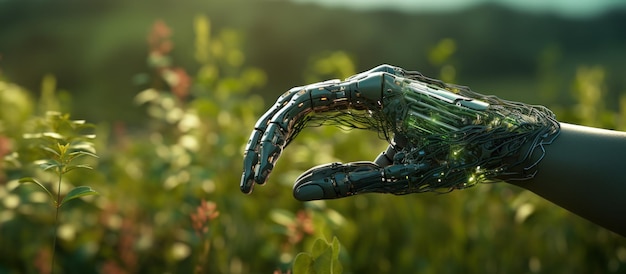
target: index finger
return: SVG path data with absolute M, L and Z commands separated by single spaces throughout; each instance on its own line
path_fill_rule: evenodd
M 311 111 L 310 105 L 303 102 L 311 99 L 308 89 L 319 88 L 341 82 L 338 80 L 327 81 L 305 86 L 294 87 L 280 96 L 272 107 L 257 121 L 246 146 L 244 153 L 244 164 L 242 178 L 240 184 L 240 188 L 242 192 L 247 194 L 252 192 L 254 184 L 264 184 L 273 166 L 282 150 L 289 142 L 293 136 L 292 128 L 293 124 L 299 122 L 308 111 Z M 283 121 L 288 117 L 287 121 Z
M 260 117 L 256 124 L 246 145 L 244 153 L 243 172 L 240 184 L 240 188 L 242 192 L 247 194 L 252 192 L 254 186 L 256 170 L 259 163 L 259 153 L 262 137 L 270 123 L 270 121 L 275 114 L 281 110 L 302 87 L 295 87 L 286 92 L 279 97 L 275 103 L 264 115 Z

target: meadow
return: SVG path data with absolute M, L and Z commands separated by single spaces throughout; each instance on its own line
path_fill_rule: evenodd
M 298 203 L 290 194 L 296 176 L 313 166 L 336 161 L 371 160 L 388 145 L 376 133 L 330 127 L 307 127 L 284 152 L 268 183 L 246 196 L 239 191 L 243 150 L 257 119 L 274 103 L 275 97 L 266 95 L 271 81 L 266 70 L 246 61 L 246 37 L 237 29 L 215 27 L 209 17 L 201 14 L 187 18 L 193 32 L 192 51 L 181 52 L 173 38 L 177 30 L 160 18 L 147 25 L 144 71 L 131 76 L 136 88 L 129 100 L 99 105 L 58 87 L 54 71 L 41 77 L 40 90 L 27 89 L 0 72 L 0 257 L 0 273 L 52 273 L 93 273 L 304 273 L 391 273 L 623 273 L 626 269 L 626 239 L 574 215 L 529 192 L 505 183 L 479 185 L 469 189 L 443 194 L 428 193 L 400 196 L 368 194 L 337 200 Z M 577 64 L 566 79 L 554 68 L 549 50 L 537 53 L 541 82 L 531 85 L 545 88 L 545 104 L 556 112 L 560 121 L 600 127 L 626 130 L 626 95 L 620 90 L 609 92 L 607 86 L 610 70 L 602 65 Z M 358 56 L 346 50 L 325 50 L 307 58 L 306 66 L 296 73 L 303 79 L 292 86 L 333 78 L 344 78 L 359 72 Z M 442 38 L 420 53 L 435 77 L 453 82 L 462 77 L 463 67 L 455 57 L 462 46 L 452 38 Z M 124 120 L 88 119 L 79 115 L 92 108 L 96 113 L 141 113 L 140 118 Z M 569 99 L 560 102 L 550 90 L 566 90 Z M 182 54 L 195 62 L 188 65 L 176 59 Z M 616 103 L 605 100 L 612 93 Z

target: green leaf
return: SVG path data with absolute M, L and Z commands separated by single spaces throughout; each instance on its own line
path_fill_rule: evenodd
M 56 132 L 45 132 L 41 134 L 45 137 L 48 137 L 59 140 L 63 140 L 64 138 L 64 136 Z
M 333 256 L 334 261 L 335 259 L 336 261 L 339 257 L 340 244 L 338 239 L 335 235 L 335 237 L 333 237 L 333 240 L 331 244 Z
M 60 203 L 59 207 L 63 206 L 66 203 L 71 200 L 76 199 L 80 197 L 91 195 L 96 195 L 100 194 L 91 188 L 92 187 L 86 186 L 78 186 L 71 190 L 63 199 Z
M 343 268 L 341 262 L 340 263 L 339 258 L 340 244 L 338 239 L 335 235 L 331 244 L 332 248 L 332 273 L 337 274 L 338 274 L 343 272 Z
M 315 273 L 324 274 L 328 273 L 332 273 L 333 267 L 333 255 L 332 249 L 328 243 L 324 240 L 318 239 L 314 245 L 314 250 L 313 252 L 319 252 L 317 256 L 314 253 L 313 257 L 314 263 L 313 261 L 313 266 Z M 317 247 L 317 251 L 315 246 L 318 245 L 318 241 L 322 243 Z
M 42 137 L 42 134 L 40 133 L 25 133 L 24 135 L 23 133 L 23 138 L 26 139 L 37 139 Z
M 270 213 L 270 218 L 275 222 L 281 225 L 286 226 L 293 224 L 295 218 L 294 214 L 289 211 L 282 209 L 273 209 Z
M 79 151 L 75 151 L 69 154 L 71 156 L 74 158 L 77 158 L 81 156 L 91 156 L 89 157 L 100 158 L 95 154 L 94 153 L 87 151 L 81 150 Z
M 148 89 L 143 91 L 136 95 L 134 100 L 136 104 L 140 104 L 140 105 L 148 102 L 155 101 L 159 99 L 160 95 L 158 91 L 154 89 Z
M 61 153 L 60 155 L 58 151 L 57 151 L 52 148 L 44 146 L 41 146 L 41 148 L 45 151 L 49 152 L 57 156 L 57 157 L 61 157 Z
M 294 261 L 293 269 L 294 273 L 337 274 L 342 273 L 343 269 L 339 259 L 339 251 L 340 245 L 338 240 L 335 236 L 331 244 L 322 238 L 318 238 L 314 243 L 310 253 L 302 253 L 298 255 Z
M 62 115 L 62 113 L 57 111 L 46 111 L 46 116 L 49 118 L 60 118 Z
M 95 138 L 95 134 L 86 134 L 85 131 L 88 130 L 92 130 L 96 128 L 94 124 L 88 123 L 87 123 L 83 120 L 76 120 L 71 122 L 71 125 L 74 129 L 80 136 L 81 137 L 89 139 L 93 139 Z M 81 122 L 79 123 L 76 122 Z
M 53 168 L 57 168 L 61 166 L 61 164 L 56 161 L 52 160 L 39 160 L 34 162 L 36 164 L 45 171 L 46 171 Z
M 55 201 L 54 197 L 50 191 L 42 184 L 37 180 L 34 178 L 30 177 L 27 177 L 19 179 L 18 183 L 33 183 L 35 184 L 45 191 L 50 197 L 52 201 L 56 204 L 56 199 Z
M 64 173 L 66 173 L 72 170 L 80 168 L 89 169 L 94 169 L 90 166 L 85 164 L 81 164 L 79 165 L 68 165 L 63 172 Z
M 59 143 L 57 143 L 57 147 L 60 154 L 64 156 L 64 154 L 65 156 L 69 147 L 69 143 L 64 145 L 63 145 Z
M 63 170 L 63 174 L 64 174 L 71 171 L 75 169 L 81 168 L 86 169 L 93 170 L 93 167 L 90 166 L 86 164 L 81 164 L 79 165 L 69 165 Z
M 313 260 L 310 254 L 306 253 L 300 253 L 295 257 L 293 265 L 293 274 L 315 274 L 315 272 L 313 268 Z
M 312 248 L 311 254 L 314 259 L 320 256 L 328 249 L 329 245 L 324 239 L 320 238 L 318 238 L 314 243 L 313 247 Z

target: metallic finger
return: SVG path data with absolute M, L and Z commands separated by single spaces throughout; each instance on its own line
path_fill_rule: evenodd
M 252 192 L 257 172 L 260 158 L 261 142 L 262 136 L 265 134 L 266 130 L 270 123 L 270 119 L 285 106 L 298 91 L 302 89 L 302 87 L 295 87 L 286 92 L 278 98 L 275 104 L 262 116 L 258 120 L 245 148 L 244 155 L 242 178 L 240 184 L 240 188 L 242 192 L 248 194 Z
M 293 194 L 295 198 L 301 201 L 307 201 L 325 199 L 333 199 L 351 196 L 357 194 L 360 187 L 371 184 L 381 183 L 382 179 L 381 167 L 371 162 L 356 162 L 348 164 L 334 163 L 315 167 L 305 172 L 297 179 L 293 190 Z

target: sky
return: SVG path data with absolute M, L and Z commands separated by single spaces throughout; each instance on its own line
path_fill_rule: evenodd
M 619 8 L 626 9 L 626 0 L 293 0 L 291 1 L 302 3 L 317 3 L 325 6 L 334 7 L 344 7 L 364 10 L 386 8 L 410 12 L 427 11 L 425 12 L 442 11 L 451 11 L 465 8 L 484 3 L 497 3 L 524 11 L 544 13 L 552 13 L 570 17 L 586 17 L 598 15 L 611 9 Z

